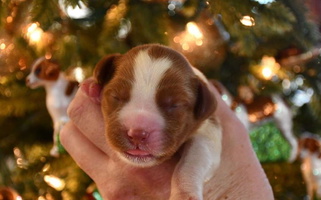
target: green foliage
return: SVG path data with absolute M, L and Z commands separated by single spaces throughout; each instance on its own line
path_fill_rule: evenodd
M 31 93 L 29 89 L 25 85 L 25 74 L 20 71 L 13 73 L 9 74 L 6 76 L 1 78 L 0 91 L 0 116 L 3 117 L 8 116 L 12 116 L 16 117 L 23 116 L 27 113 L 36 109 L 39 108 L 39 99 L 41 102 L 41 95 L 39 92 Z M 25 98 L 28 96 L 30 98 Z
M 320 96 L 317 96 L 320 94 L 316 94 L 312 96 L 311 102 L 311 106 L 313 109 L 313 114 L 319 118 L 319 121 L 321 121 L 321 101 Z M 321 131 L 319 131 L 320 133 L 321 135 Z
M 7 5 L 9 1 L 7 0 L 5 1 L 0 1 L 0 26 L 3 26 L 4 22 L 5 24 L 5 19 L 7 15 L 6 9 L 7 7 Z
M 45 106 L 45 93 L 43 89 L 31 90 L 26 87 L 24 81 L 31 64 L 36 58 L 47 54 L 58 60 L 63 70 L 69 70 L 78 65 L 84 68 L 93 68 L 95 64 L 103 55 L 118 52 L 123 53 L 132 47 L 140 44 L 151 43 L 171 44 L 172 37 L 185 29 L 186 23 L 192 20 L 198 23 L 201 17 L 207 16 L 206 24 L 210 24 L 212 17 L 220 18 L 224 27 L 231 37 L 227 43 L 229 49 L 220 56 L 227 55 L 221 69 L 209 69 L 208 71 L 220 71 L 214 76 L 222 80 L 234 95 L 239 85 L 246 83 L 253 77 L 257 91 L 262 95 L 280 91 L 282 80 L 268 81 L 254 77 L 250 68 L 253 63 L 258 63 L 263 55 L 277 56 L 283 49 L 293 46 L 304 52 L 319 42 L 320 34 L 315 24 L 308 20 L 302 2 L 298 0 L 281 0 L 263 5 L 251 0 L 209 0 L 208 10 L 204 11 L 205 1 L 188 0 L 170 16 L 168 12 L 168 2 L 140 0 L 94 0 L 64 0 L 63 5 L 76 7 L 81 1 L 92 10 L 92 14 L 82 19 L 71 19 L 60 8 L 58 0 L 34 0 L 18 1 L 0 0 L 0 42 L 5 41 L 7 46 L 12 44 L 12 50 L 0 50 L 0 168 L 0 172 L 7 172 L 10 176 L 0 176 L 0 182 L 17 188 L 23 195 L 24 199 L 37 199 L 39 195 L 50 193 L 57 199 L 81 199 L 90 181 L 72 161 L 68 154 L 56 159 L 48 155 L 52 140 L 52 123 Z M 259 127 L 250 134 L 253 146 L 272 184 L 277 199 L 302 199 L 305 189 L 300 175 L 298 163 L 291 164 L 283 163 L 289 156 L 290 147 L 274 124 L 268 123 Z M 320 81 L 320 61 L 316 60 L 308 64 L 305 71 L 299 72 L 316 92 L 310 105 L 305 105 L 299 110 L 295 119 L 295 131 L 300 133 L 306 130 L 318 134 L 321 126 Z M 37 44 L 30 44 L 23 31 L 30 22 L 37 22 L 50 37 L 44 38 Z M 52 174 L 64 179 L 68 184 L 63 192 L 57 192 L 46 184 L 43 179 L 44 174 Z M 27 165 L 13 168 L 3 161 L 13 157 L 13 148 L 21 148 Z M 240 19 L 244 16 L 251 16 L 255 22 L 255 26 L 248 27 L 241 24 Z M 15 8 L 18 12 L 11 25 L 5 21 Z M 118 36 L 121 30 L 128 28 L 130 23 L 130 28 L 122 37 Z M 294 77 L 296 72 L 290 67 L 287 71 Z M 213 55 L 217 49 L 205 49 Z M 48 172 L 42 170 L 50 165 Z
M 15 159 L 19 159 L 19 163 L 21 163 L 17 168 L 13 169 L 12 178 L 16 184 L 16 188 L 19 189 L 22 198 L 28 200 L 37 199 L 41 195 L 45 196 L 48 193 L 52 195 L 54 199 L 59 199 L 78 200 L 82 199 L 86 191 L 86 189 L 92 182 L 88 176 L 79 168 L 69 155 L 62 155 L 58 158 L 54 158 L 49 155 L 49 149 L 51 148 L 51 144 L 35 143 L 32 143 L 15 148 L 16 155 Z M 63 180 L 66 184 L 62 191 L 58 191 L 53 188 L 46 182 L 44 178 L 47 175 L 54 176 Z
M 228 31 L 231 35 L 233 41 L 235 41 L 237 49 L 237 54 L 249 57 L 261 57 L 267 53 L 265 52 L 270 52 L 270 48 L 264 48 L 264 45 L 274 41 L 273 39 L 290 33 L 293 29 L 293 23 L 295 22 L 295 18 L 288 8 L 278 2 L 267 5 L 261 5 L 256 2 L 248 0 L 246 4 L 244 1 L 230 0 L 232 1 L 221 1 L 212 6 L 212 13 L 222 15 L 222 20 Z M 240 21 L 243 16 L 250 16 L 254 19 L 255 25 L 248 27 L 243 25 Z M 283 48 L 279 43 L 274 43 L 275 53 L 277 49 Z
M 155 43 L 168 44 L 168 38 L 167 34 L 169 23 L 168 21 L 169 19 L 168 15 L 166 14 L 167 8 L 165 4 L 152 3 L 148 3 L 140 1 L 119 1 L 119 2 L 112 12 L 114 12 L 110 14 L 114 17 L 106 17 L 104 23 L 104 27 L 99 39 L 101 46 L 99 52 L 102 55 L 109 53 L 119 52 L 123 53 L 132 47 L 140 44 L 151 43 Z M 121 27 L 127 25 L 123 23 L 130 23 L 131 30 L 125 38 L 118 38 L 119 29 L 123 28 Z M 149 30 L 147 31 L 141 31 L 143 30 Z
M 302 6 L 303 1 L 299 0 L 282 0 L 283 4 L 289 8 L 295 17 L 296 18 L 296 22 L 293 26 L 293 32 L 297 33 L 292 35 L 292 36 L 298 44 L 301 49 L 307 50 L 312 46 L 319 40 L 320 40 L 320 33 L 318 27 L 306 17 L 307 9 L 305 6 Z
M 74 7 L 79 6 L 79 2 L 86 2 L 82 0 L 64 0 L 63 2 L 64 6 L 67 6 L 65 7 L 70 6 Z
M 291 163 L 283 162 L 274 162 L 272 163 L 263 163 L 262 166 L 266 174 L 274 192 L 274 196 L 275 200 L 300 200 L 305 199 L 306 195 L 306 186 L 303 179 L 300 168 L 302 167 L 300 162 Z
M 250 136 L 252 143 L 253 148 L 256 153 L 259 160 L 264 163 L 265 162 L 276 162 L 289 160 L 288 159 L 291 148 L 289 144 L 275 125 L 274 123 L 267 123 L 262 125 L 261 125 L 253 130 L 251 131 Z
M 303 106 L 299 109 L 295 118 L 294 119 L 296 123 L 295 124 L 297 130 L 300 130 L 301 133 L 308 132 L 315 134 L 317 134 L 321 136 L 321 129 L 320 131 L 321 123 L 321 106 L 320 98 L 316 96 L 318 95 L 313 95 L 310 103 Z
M 130 1 L 129 5 L 129 10 L 127 16 L 132 23 L 133 28 L 130 37 L 131 40 L 130 43 L 131 46 L 135 46 L 140 44 L 151 43 L 157 43 L 168 44 L 167 39 L 166 32 L 168 15 L 166 14 L 167 8 L 165 5 L 159 4 L 153 4 L 141 3 L 143 2 L 138 3 L 134 1 Z M 144 29 L 148 30 L 150 31 L 140 31 Z M 148 20 L 145 19 L 148 15 Z
M 49 28 L 56 18 L 59 18 L 59 13 L 60 11 L 58 7 L 57 1 L 51 0 L 50 1 L 46 0 L 33 0 L 32 3 L 31 7 L 32 9 L 30 13 L 32 18 L 32 21 L 37 22 L 39 23 L 43 30 L 47 30 Z

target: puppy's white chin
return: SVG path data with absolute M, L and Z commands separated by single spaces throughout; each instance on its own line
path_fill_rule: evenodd
M 34 83 L 28 83 L 27 86 L 32 89 L 36 89 L 36 88 L 40 87 L 40 84 L 36 82 Z
M 127 152 L 122 152 L 124 153 L 118 153 L 119 157 L 124 161 L 129 164 L 138 167 L 151 167 L 156 165 L 160 163 L 159 162 L 156 157 L 150 154 L 138 154 L 134 155 Z

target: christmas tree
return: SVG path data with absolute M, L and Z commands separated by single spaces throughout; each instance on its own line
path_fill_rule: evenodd
M 0 185 L 16 190 L 23 199 L 98 199 L 93 182 L 77 166 L 67 153 L 61 154 L 57 159 L 49 154 L 52 143 L 52 122 L 45 105 L 45 90 L 41 88 L 34 90 L 26 87 L 25 80 L 30 70 L 31 65 L 38 57 L 54 58 L 70 78 L 80 82 L 91 75 L 96 62 L 104 55 L 117 52 L 122 53 L 137 45 L 149 43 L 159 43 L 167 45 L 183 53 L 193 65 L 201 70 L 210 78 L 220 80 L 233 96 L 237 97 L 243 85 L 249 88 L 255 96 L 269 97 L 275 94 L 283 97 L 293 113 L 293 132 L 298 139 L 305 131 L 317 135 L 321 135 L 321 81 L 320 46 L 321 4 L 316 0 L 206 0 L 112 0 L 108 1 L 100 0 L 91 1 L 83 0 L 2 0 L 0 5 Z M 250 135 L 254 148 L 267 174 L 274 191 L 275 199 L 303 199 L 307 194 L 300 170 L 300 160 L 293 163 L 286 162 L 291 148 L 274 122 L 262 123 L 251 131 Z

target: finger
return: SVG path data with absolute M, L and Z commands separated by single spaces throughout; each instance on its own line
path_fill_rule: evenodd
M 108 152 L 107 145 L 104 133 L 104 123 L 100 105 L 97 99 L 99 99 L 100 91 L 99 86 L 95 83 L 93 79 L 88 79 L 81 85 L 75 97 L 71 103 L 68 108 L 68 114 L 71 120 L 76 127 L 94 144 L 103 151 L 107 153 Z
M 95 180 L 97 171 L 102 171 L 106 168 L 106 164 L 108 160 L 108 156 L 98 148 L 74 126 L 72 122 L 68 122 L 63 128 L 60 135 L 61 141 L 62 144 L 67 151 L 73 158 L 76 162 L 89 176 Z

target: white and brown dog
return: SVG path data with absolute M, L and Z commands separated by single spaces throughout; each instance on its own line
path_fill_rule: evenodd
M 301 162 L 301 171 L 305 182 L 308 195 L 308 199 L 320 199 L 321 197 L 321 143 L 320 138 L 316 136 L 311 134 L 306 133 L 300 138 L 299 143 L 299 154 Z
M 243 89 L 238 91 L 238 97 L 233 97 L 231 93 L 219 82 L 211 79 L 211 82 L 217 89 L 222 96 L 222 98 L 230 108 L 234 111 L 236 115 L 247 129 L 249 132 L 253 129 L 269 121 L 273 120 L 281 132 L 283 136 L 288 142 L 290 144 L 291 148 L 290 154 L 288 160 L 289 162 L 293 162 L 297 159 L 298 153 L 298 142 L 296 137 L 293 131 L 293 114 L 291 109 L 282 98 L 279 94 L 273 94 L 270 96 L 258 96 L 254 95 L 253 91 L 247 86 L 240 86 L 239 89 Z
M 36 60 L 32 65 L 30 74 L 26 77 L 26 85 L 33 89 L 41 86 L 45 88 L 46 92 L 46 105 L 49 113 L 53 121 L 53 128 L 54 126 L 53 135 L 53 146 L 50 152 L 51 156 L 59 156 L 58 139 L 60 131 L 62 127 L 69 119 L 67 112 L 67 108 L 69 104 L 73 98 L 77 90 L 78 83 L 71 81 L 69 81 L 61 71 L 58 63 L 50 59 L 46 59 L 45 57 L 41 57 Z
M 212 177 L 220 162 L 221 148 L 221 129 L 213 114 L 216 108 L 216 101 L 208 86 L 208 82 L 204 75 L 196 69 L 178 52 L 164 46 L 153 44 L 137 46 L 123 55 L 115 54 L 106 56 L 96 66 L 94 75 L 98 83 L 103 86 L 101 103 L 105 124 L 107 142 L 120 158 L 130 165 L 145 168 L 157 165 L 177 154 L 182 155 L 172 176 L 170 200 L 203 200 L 203 185 L 205 181 Z

